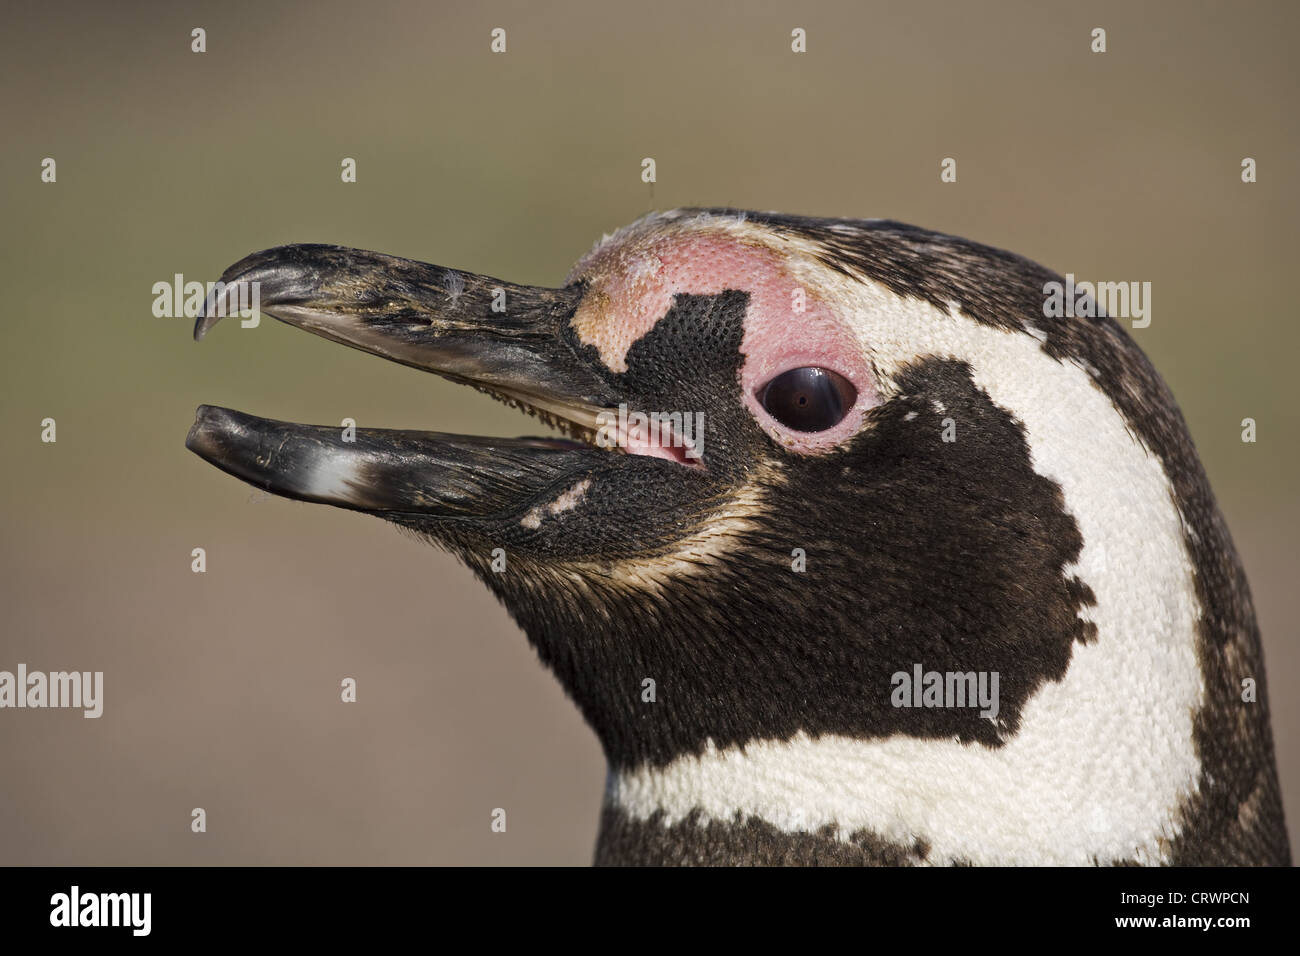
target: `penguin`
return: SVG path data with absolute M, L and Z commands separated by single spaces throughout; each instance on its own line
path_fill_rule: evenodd
M 427 432 L 297 425 L 210 405 L 200 406 L 186 446 L 216 467 L 273 494 L 377 515 L 457 555 L 502 602 L 599 738 L 609 767 L 594 862 L 601 865 L 1286 865 L 1290 860 L 1272 741 L 1258 627 L 1246 577 L 1183 418 L 1166 385 L 1122 325 L 1098 307 L 1063 315 L 1046 302 L 1060 276 L 1013 253 L 894 221 L 817 218 L 713 208 L 652 213 L 597 242 L 558 288 L 530 287 L 383 254 L 304 243 L 256 252 L 227 269 L 194 326 L 199 339 L 253 289 L 264 313 L 331 340 L 480 389 L 553 427 L 550 436 L 501 439 Z

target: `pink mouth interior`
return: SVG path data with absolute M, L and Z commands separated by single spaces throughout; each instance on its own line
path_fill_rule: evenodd
M 667 425 L 661 425 L 657 428 L 630 422 L 627 427 L 619 427 L 617 435 L 617 444 L 629 454 L 666 459 L 691 467 L 703 467 L 702 457 L 690 457 L 682 439 L 670 430 Z

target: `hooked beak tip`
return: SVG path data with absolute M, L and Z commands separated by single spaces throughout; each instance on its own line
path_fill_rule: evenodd
M 240 302 L 240 280 L 228 281 L 224 275 L 222 280 L 215 284 L 208 293 L 198 313 L 193 330 L 194 341 L 201 341 L 210 329 L 229 313 L 231 304 Z
M 202 340 L 210 328 L 215 325 L 217 320 L 202 313 L 200 313 L 196 320 L 193 330 L 193 339 L 197 342 Z

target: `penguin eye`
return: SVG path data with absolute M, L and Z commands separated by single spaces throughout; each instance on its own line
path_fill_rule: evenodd
M 856 400 L 857 392 L 854 386 L 842 375 L 825 368 L 809 366 L 789 370 L 775 377 L 759 390 L 758 397 L 763 408 L 783 425 L 800 432 L 819 432 L 830 428 L 843 419 Z

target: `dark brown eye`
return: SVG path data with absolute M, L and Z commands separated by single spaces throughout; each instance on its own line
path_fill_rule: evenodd
M 760 403 L 781 424 L 799 432 L 819 432 L 830 428 L 843 419 L 856 400 L 857 392 L 853 385 L 841 375 L 828 369 L 810 366 L 791 369 L 777 376 L 760 389 L 758 396 Z

